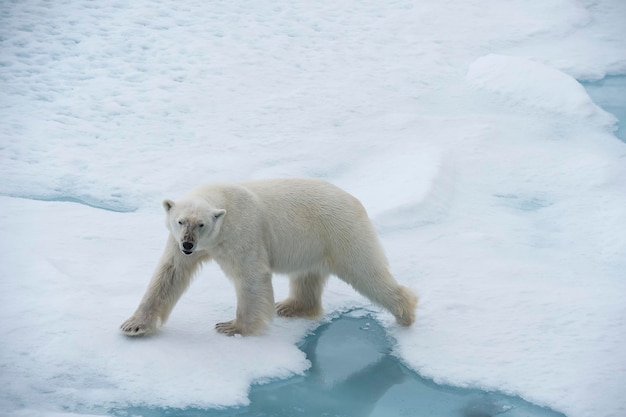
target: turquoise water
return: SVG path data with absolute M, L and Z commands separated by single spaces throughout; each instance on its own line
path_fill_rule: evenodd
M 626 75 L 611 76 L 595 82 L 582 82 L 588 93 L 595 103 L 618 118 L 620 128 L 616 133 L 617 137 L 626 143 L 626 130 L 625 126 L 626 120 Z
M 165 416 L 172 417 L 224 417 L 228 416 L 265 417 L 357 417 L 424 416 L 447 417 L 487 417 L 492 416 L 515 417 L 564 417 L 564 415 L 529 403 L 519 398 L 475 389 L 463 389 L 438 385 L 421 377 L 407 368 L 392 355 L 389 341 L 383 328 L 371 317 L 358 317 L 348 314 L 318 328 L 316 332 L 305 339 L 299 347 L 305 352 L 312 365 L 305 375 L 251 387 L 249 406 L 222 410 L 134 408 L 116 411 L 118 415 L 139 415 L 147 417 Z

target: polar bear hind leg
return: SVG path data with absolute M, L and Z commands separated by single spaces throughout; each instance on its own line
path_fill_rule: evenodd
M 333 261 L 335 275 L 350 285 L 358 292 L 376 304 L 386 309 L 394 315 L 398 324 L 409 327 L 415 320 L 415 314 L 418 298 L 409 288 L 399 285 L 388 269 L 388 262 L 378 241 L 372 231 L 370 240 L 353 239 L 353 245 L 340 247 L 337 253 L 342 256 L 336 256 Z
M 295 274 L 290 276 L 290 288 L 289 297 L 282 301 L 276 304 L 276 311 L 279 316 L 288 317 L 302 317 L 314 319 L 319 317 L 323 312 L 321 299 L 323 290 L 328 277 L 327 275 L 323 275 L 315 272 L 309 272 L 301 274 Z
M 369 276 L 367 272 L 361 271 L 351 271 L 338 274 L 339 278 L 351 285 L 355 290 L 376 304 L 384 308 L 393 314 L 398 324 L 402 326 L 410 326 L 415 320 L 415 311 L 418 301 L 418 297 L 408 288 L 398 284 L 388 271 L 378 271 Z

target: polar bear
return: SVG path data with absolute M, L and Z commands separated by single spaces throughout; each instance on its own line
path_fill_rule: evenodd
M 398 284 L 388 270 L 388 263 L 374 229 L 363 206 L 356 198 L 330 183 L 316 179 L 273 179 L 236 183 L 219 183 L 200 186 L 176 202 L 165 200 L 163 205 L 167 214 L 167 226 L 170 232 L 166 247 L 146 292 L 136 311 L 120 328 L 127 336 L 138 336 L 154 332 L 159 324 L 164 323 L 201 263 L 214 259 L 234 284 L 237 298 L 236 316 L 234 320 L 216 324 L 216 331 L 228 335 L 251 335 L 259 333 L 273 317 L 274 311 L 280 316 L 316 318 L 322 314 L 321 293 L 329 275 L 337 276 L 373 302 L 391 312 L 401 326 L 409 326 L 414 322 L 417 297 L 411 290 Z M 289 297 L 275 305 L 271 280 L 273 273 L 290 275 Z

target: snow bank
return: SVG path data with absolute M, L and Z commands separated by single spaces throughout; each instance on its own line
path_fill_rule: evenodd
M 531 107 L 540 110 L 577 119 L 591 119 L 602 125 L 608 125 L 612 127 L 616 122 L 615 117 L 598 107 L 591 99 L 581 84 L 570 76 L 560 71 L 538 63 L 522 58 L 490 54 L 478 59 L 469 66 L 468 80 L 476 86 L 501 95 L 512 104 Z

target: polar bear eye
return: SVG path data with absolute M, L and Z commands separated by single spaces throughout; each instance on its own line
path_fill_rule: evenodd
M 199 225 L 200 228 L 203 228 L 204 226 L 203 222 L 202 224 L 201 222 Z
M 185 223 L 181 220 L 179 220 L 178 223 L 179 225 L 183 225 Z

